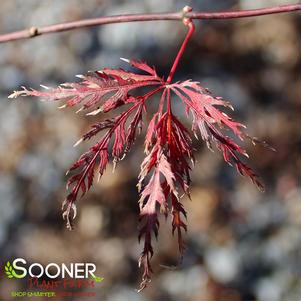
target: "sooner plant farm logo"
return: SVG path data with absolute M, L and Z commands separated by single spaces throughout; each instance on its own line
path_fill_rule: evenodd
M 68 296 L 95 296 L 96 292 L 87 292 L 87 288 L 94 288 L 96 283 L 102 282 L 105 278 L 96 276 L 96 265 L 93 263 L 74 263 L 64 264 L 50 263 L 45 266 L 39 263 L 34 263 L 28 264 L 24 258 L 17 258 L 10 262 L 8 260 L 4 266 L 4 271 L 8 279 L 20 279 L 27 278 L 27 286 L 30 291 L 15 292 L 11 292 L 12 297 L 32 297 L 36 296 L 38 297 L 45 296 L 49 297 Z M 37 289 L 45 291 L 32 291 Z M 79 291 L 84 289 L 86 291 Z
M 47 277 L 51 279 L 59 278 L 65 278 L 86 279 L 90 278 L 99 280 L 100 277 L 95 276 L 96 266 L 94 263 L 72 263 L 68 265 L 64 264 L 59 265 L 55 263 L 48 263 L 45 267 L 39 263 L 32 263 L 27 267 L 26 265 L 27 263 L 25 259 L 21 258 L 17 258 L 11 264 L 8 260 L 5 266 L 5 272 L 8 278 L 16 278 L 20 279 L 25 277 L 28 275 L 33 278 Z

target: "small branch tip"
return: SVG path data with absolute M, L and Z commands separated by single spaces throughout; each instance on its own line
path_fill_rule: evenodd
M 29 37 L 31 38 L 36 36 L 39 35 L 39 31 L 37 27 L 31 27 L 28 32 L 29 32 Z
M 188 6 L 185 6 L 182 11 L 184 14 L 185 14 L 192 11 L 193 10 L 192 7 Z

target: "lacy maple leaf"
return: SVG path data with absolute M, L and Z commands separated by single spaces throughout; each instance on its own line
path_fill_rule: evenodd
M 241 156 L 248 156 L 245 150 L 231 138 L 223 134 L 225 128 L 231 130 L 235 136 L 242 140 L 248 137 L 242 130 L 245 126 L 231 119 L 221 108 L 226 107 L 232 108 L 230 104 L 220 97 L 216 97 L 197 82 L 188 80 L 174 83 L 169 83 L 157 75 L 156 71 L 145 63 L 133 60 L 124 60 L 132 66 L 142 71 L 143 75 L 119 69 L 105 69 L 101 71 L 92 72 L 80 77 L 81 81 L 76 83 L 65 83 L 54 89 L 43 86 L 44 91 L 23 88 L 23 90 L 15 92 L 8 97 L 13 98 L 20 96 L 35 96 L 54 101 L 64 101 L 63 107 L 81 106 L 79 110 L 88 110 L 87 115 L 95 115 L 108 112 L 120 106 L 126 106 L 123 112 L 115 117 L 101 121 L 93 125 L 91 130 L 82 137 L 77 143 L 89 139 L 102 132 L 101 138 L 68 169 L 74 174 L 68 180 L 67 187 L 70 191 L 63 203 L 63 216 L 66 220 L 68 229 L 72 229 L 72 220 L 76 215 L 76 202 L 80 192 L 83 196 L 91 187 L 96 169 L 100 178 L 103 174 L 110 158 L 116 163 L 125 156 L 134 143 L 137 133 L 141 132 L 144 116 L 147 110 L 147 102 L 153 94 L 161 93 L 158 110 L 153 116 L 146 129 L 145 144 L 145 158 L 141 165 L 141 171 L 139 175 L 138 189 L 140 193 L 140 226 L 139 241 L 143 238 L 144 246 L 138 263 L 144 270 L 140 289 L 144 288 L 150 280 L 152 270 L 150 261 L 153 254 L 152 239 L 153 235 L 157 236 L 159 227 L 158 215 L 160 212 L 172 218 L 172 231 L 177 233 L 179 251 L 182 257 L 185 247 L 182 237 L 182 230 L 187 231 L 187 227 L 183 219 L 187 215 L 179 196 L 184 193 L 190 197 L 189 191 L 190 181 L 190 171 L 194 163 L 192 143 L 192 132 L 196 137 L 200 135 L 210 149 L 213 143 L 221 151 L 226 162 L 235 165 L 239 173 L 248 176 L 260 189 L 264 189 L 255 173 L 241 160 Z M 182 101 L 188 116 L 192 116 L 192 127 L 189 131 L 172 112 L 171 97 L 172 92 Z M 151 91 L 141 96 L 135 96 L 131 94 L 132 90 L 152 86 Z M 145 178 L 150 175 L 148 182 Z

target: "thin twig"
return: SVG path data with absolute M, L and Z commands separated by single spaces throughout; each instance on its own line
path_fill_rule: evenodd
M 224 19 L 239 18 L 259 16 L 273 14 L 283 13 L 301 10 L 301 3 L 299 4 L 293 4 L 260 9 L 235 11 L 211 12 L 193 12 L 183 13 L 183 11 L 179 12 L 160 13 L 150 14 L 129 14 L 110 16 L 96 18 L 63 23 L 42 27 L 38 27 L 34 26 L 23 30 L 0 35 L 0 43 L 8 42 L 10 41 L 31 38 L 45 34 L 60 32 L 72 30 L 80 28 L 96 26 L 107 24 L 131 22 L 153 21 L 164 20 L 164 21 L 171 20 L 183 20 L 184 17 L 201 20 L 208 19 Z
M 195 26 L 191 19 L 185 18 L 183 23 L 188 27 L 188 31 L 186 36 L 177 55 L 171 68 L 170 72 L 166 81 L 167 84 L 170 84 L 175 72 L 179 62 L 183 54 L 189 40 L 193 34 L 195 30 Z

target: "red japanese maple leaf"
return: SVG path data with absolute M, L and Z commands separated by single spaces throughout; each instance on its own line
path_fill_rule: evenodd
M 140 193 L 140 226 L 139 241 L 143 238 L 144 246 L 138 264 L 144 268 L 140 289 L 145 288 L 150 280 L 152 271 L 150 261 L 153 254 L 152 239 L 153 235 L 157 236 L 159 227 L 158 216 L 160 212 L 167 216 L 171 214 L 172 224 L 172 231 L 177 233 L 179 251 L 182 257 L 185 247 L 182 237 L 182 231 L 188 229 L 182 218 L 187 216 L 180 197 L 183 193 L 189 196 L 190 176 L 190 171 L 194 163 L 192 143 L 192 136 L 200 136 L 211 149 L 213 143 L 221 151 L 226 162 L 235 166 L 240 174 L 247 176 L 261 189 L 263 188 L 256 175 L 242 160 L 242 156 L 248 157 L 246 151 L 231 138 L 223 134 L 227 128 L 241 140 L 249 137 L 242 130 L 245 126 L 233 120 L 221 109 L 226 108 L 232 108 L 230 104 L 219 97 L 214 96 L 198 82 L 189 80 L 172 83 L 172 78 L 180 58 L 194 29 L 194 24 L 189 20 L 185 20 L 189 30 L 166 80 L 158 75 L 154 68 L 141 61 L 122 59 L 144 74 L 138 74 L 121 69 L 106 69 L 89 73 L 80 77 L 81 81 L 74 83 L 66 83 L 54 88 L 43 87 L 43 91 L 24 88 L 11 94 L 10 98 L 21 96 L 35 96 L 54 101 L 64 101 L 63 107 L 80 106 L 79 110 L 88 111 L 87 115 L 95 115 L 109 112 L 123 105 L 124 111 L 113 118 L 103 120 L 93 125 L 91 130 L 82 137 L 78 142 L 87 140 L 99 134 L 99 140 L 72 165 L 68 172 L 72 172 L 67 184 L 69 193 L 63 203 L 63 216 L 66 220 L 68 229 L 72 229 L 72 221 L 76 215 L 76 203 L 80 193 L 84 195 L 90 188 L 93 182 L 95 172 L 102 177 L 110 158 L 115 164 L 124 157 L 131 148 L 137 135 L 141 130 L 149 101 L 154 94 L 161 94 L 157 112 L 153 116 L 146 129 L 145 144 L 145 158 L 141 165 L 141 171 L 139 175 L 138 189 Z M 175 115 L 172 110 L 172 96 L 177 97 L 182 103 L 188 117 L 192 117 L 192 125 L 191 130 L 187 129 Z M 142 96 L 133 96 L 132 91 L 142 88 L 148 87 L 150 91 Z M 149 174 L 149 180 L 145 179 Z

